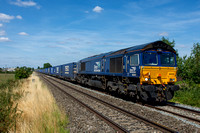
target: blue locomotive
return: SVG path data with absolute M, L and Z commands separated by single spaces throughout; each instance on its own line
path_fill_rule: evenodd
M 134 99 L 140 99 L 144 101 L 166 101 L 172 99 L 175 91 L 179 90 L 179 86 L 175 85 L 175 83 L 177 80 L 176 76 L 177 72 L 176 51 L 169 45 L 161 41 L 156 41 L 149 43 L 135 46 L 119 50 L 101 54 L 93 56 L 83 59 L 78 62 L 75 62 L 67 64 L 39 70 L 37 71 L 47 74 L 61 78 L 76 81 L 79 83 L 104 89 L 114 93 L 118 93 L 130 97 Z

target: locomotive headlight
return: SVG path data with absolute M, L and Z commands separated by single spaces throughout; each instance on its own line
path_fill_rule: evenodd
M 175 79 L 170 79 L 170 83 L 171 82 L 173 81 L 174 83 Z
M 148 78 L 145 78 L 145 81 L 148 81 Z

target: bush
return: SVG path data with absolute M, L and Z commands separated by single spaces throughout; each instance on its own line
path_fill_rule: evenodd
M 15 78 L 18 79 L 28 78 L 32 73 L 32 69 L 30 68 L 24 67 L 20 67 L 22 68 L 17 68 L 15 72 Z
M 176 92 L 175 93 L 174 98 L 170 101 L 174 102 L 178 102 L 184 104 L 190 105 L 193 106 L 200 107 L 200 85 L 193 83 L 195 82 L 182 81 L 178 83 L 176 83 L 180 85 L 180 90 Z

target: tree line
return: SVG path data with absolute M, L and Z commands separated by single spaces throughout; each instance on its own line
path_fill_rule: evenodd
M 38 66 L 37 70 L 38 69 L 43 69 L 48 68 L 53 66 L 49 63 L 45 63 L 44 62 L 43 67 Z

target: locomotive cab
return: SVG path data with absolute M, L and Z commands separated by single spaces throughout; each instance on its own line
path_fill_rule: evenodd
M 142 64 L 140 74 L 141 74 L 140 83 L 145 84 L 173 84 L 177 81 L 176 77 L 177 67 L 176 60 L 176 56 L 174 53 L 168 52 L 162 52 L 150 51 L 146 51 L 142 53 Z
M 140 84 L 139 89 L 141 89 L 140 94 L 143 100 L 148 101 L 153 100 L 160 101 L 169 100 L 173 98 L 174 92 L 180 88 L 176 85 L 174 85 L 177 80 L 176 76 L 177 72 L 176 54 L 172 52 L 163 50 L 159 48 L 160 49 L 155 50 L 151 50 L 145 51 L 142 52 L 141 57 L 140 77 Z

